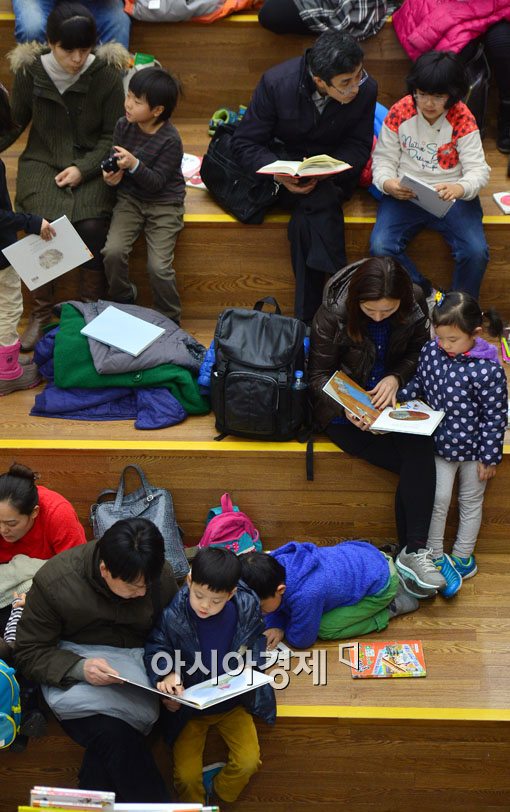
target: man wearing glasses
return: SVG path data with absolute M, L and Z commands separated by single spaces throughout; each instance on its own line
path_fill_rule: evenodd
M 234 136 L 232 144 L 236 157 L 245 169 L 253 172 L 279 158 L 299 160 L 315 155 L 326 154 L 349 163 L 352 169 L 330 177 L 301 179 L 277 174 L 274 179 L 280 184 L 277 200 L 280 205 L 292 211 L 288 230 L 293 270 L 296 278 L 295 315 L 309 323 L 322 300 L 322 291 L 325 279 L 346 264 L 342 204 L 352 194 L 362 170 L 370 155 L 372 144 L 377 84 L 363 69 L 363 51 L 352 36 L 343 32 L 324 32 L 304 55 L 279 64 L 264 73 L 255 90 L 247 111 Z

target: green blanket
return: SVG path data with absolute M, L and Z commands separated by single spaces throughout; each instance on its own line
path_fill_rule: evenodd
M 168 388 L 174 397 L 179 401 L 189 414 L 205 414 L 210 410 L 207 401 L 200 395 L 197 382 L 188 370 L 173 364 L 163 364 L 147 370 L 136 372 L 113 374 L 99 374 L 95 369 L 89 347 L 88 339 L 79 332 L 85 325 L 85 321 L 81 314 L 70 304 L 63 304 L 61 313 L 60 328 L 56 333 L 54 355 L 54 377 L 55 385 L 64 389 L 75 387 L 89 388 L 120 387 L 138 388 L 142 387 L 147 388 L 151 387 Z

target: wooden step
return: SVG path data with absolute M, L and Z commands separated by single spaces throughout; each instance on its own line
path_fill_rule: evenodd
M 180 105 L 182 115 L 187 117 L 204 116 L 208 118 L 214 110 L 225 106 L 237 108 L 240 103 L 247 104 L 259 76 L 272 65 L 301 54 L 316 38 L 291 35 L 281 37 L 270 32 L 260 26 L 255 15 L 235 15 L 210 25 L 195 23 L 152 23 L 133 21 L 130 43 L 130 51 L 154 54 L 162 64 L 180 77 L 185 89 L 185 96 Z M 410 64 L 394 33 L 392 25 L 388 23 L 377 36 L 362 43 L 367 69 L 377 78 L 381 88 L 380 102 L 388 106 L 403 94 L 404 80 Z M 14 46 L 12 13 L 0 14 L 1 37 L 0 47 L 2 56 Z M 0 61 L 0 81 L 10 86 L 11 81 L 6 60 Z
M 243 225 L 220 209 L 207 192 L 197 189 L 187 189 L 185 227 L 179 237 L 176 250 L 175 265 L 184 315 L 191 319 L 215 319 L 220 311 L 227 306 L 252 306 L 261 295 L 275 295 L 285 313 L 293 313 L 294 284 L 287 235 L 288 212 L 276 209 L 267 215 L 264 224 L 257 226 Z M 504 216 L 493 200 L 492 193 L 508 186 L 506 175 L 507 158 L 496 150 L 494 137 L 487 137 L 484 142 L 492 172 L 490 184 L 481 194 L 486 234 L 490 249 L 490 261 L 482 287 L 481 300 L 483 307 L 497 307 L 505 318 L 510 318 L 510 287 L 508 283 L 508 216 Z M 368 255 L 370 233 L 375 221 L 377 203 L 366 190 L 359 189 L 345 207 L 345 234 L 348 260 L 353 261 Z M 430 277 L 436 287 L 449 288 L 454 263 L 448 247 L 439 235 L 425 230 L 410 243 L 409 254 L 425 275 Z M 186 152 L 203 155 L 209 142 L 205 121 L 177 119 Z M 135 246 L 131 263 L 132 277 L 138 288 L 140 305 L 149 306 L 152 300 L 148 278 L 145 269 L 145 243 L 140 239 Z M 9 190 L 14 199 L 18 158 L 27 142 L 24 134 L 2 157 L 6 164 Z M 77 273 L 70 273 L 58 281 L 58 296 L 60 300 L 74 298 L 77 294 Z
M 510 736 L 509 692 L 507 674 L 510 666 L 509 575 L 510 555 L 479 555 L 480 573 L 465 583 L 459 595 L 449 602 L 440 597 L 423 603 L 418 612 L 395 619 L 378 639 L 422 639 L 428 677 L 415 680 L 352 680 L 349 668 L 338 662 L 337 643 L 317 644 L 313 651 L 325 650 L 327 668 L 319 671 L 319 654 L 304 653 L 291 661 L 288 686 L 277 691 L 278 717 L 274 728 L 257 723 L 263 764 L 232 811 L 254 812 L 264 806 L 272 811 L 336 810 L 339 800 L 346 809 L 402 811 L 412 808 L 422 812 L 443 809 L 446 802 L 453 812 L 499 810 L 508 809 Z M 56 722 L 52 721 L 48 738 L 30 741 L 25 754 L 3 752 L 0 761 L 0 780 L 2 784 L 2 810 L 9 812 L 27 798 L 30 787 L 36 783 L 75 787 L 82 751 L 63 734 Z M 170 756 L 160 740 L 152 745 L 162 773 L 170 777 Z M 226 751 L 214 735 L 206 746 L 205 763 L 224 757 Z
M 254 521 L 266 548 L 273 549 L 293 539 L 327 545 L 346 538 L 366 538 L 378 543 L 395 538 L 394 511 L 395 476 L 342 452 L 324 437 L 316 438 L 314 456 L 315 478 L 311 483 L 306 480 L 305 446 L 297 442 L 271 443 L 248 441 L 231 437 L 217 443 L 213 415 L 190 417 L 178 426 L 154 431 L 136 431 L 132 421 L 90 422 L 44 418 L 29 415 L 37 389 L 18 392 L 0 399 L 0 471 L 5 471 L 14 460 L 25 463 L 42 474 L 42 484 L 61 492 L 72 502 L 90 539 L 89 510 L 101 489 L 116 488 L 122 468 L 135 460 L 145 469 L 150 481 L 172 491 L 178 522 L 185 530 L 185 543 L 190 546 L 197 543 L 203 532 L 207 510 L 218 503 L 222 492 L 228 491 Z M 479 548 L 488 552 L 506 550 L 510 531 L 510 437 L 497 477 L 487 488 Z M 209 344 L 215 327 L 212 322 L 185 322 L 184 327 L 205 345 Z M 453 541 L 457 525 L 457 512 L 453 505 L 446 530 L 449 543 Z

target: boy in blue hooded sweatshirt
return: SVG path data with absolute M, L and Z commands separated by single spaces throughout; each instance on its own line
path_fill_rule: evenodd
M 291 542 L 269 553 L 249 553 L 242 556 L 242 578 L 259 597 L 262 611 L 266 616 L 266 634 L 269 650 L 285 637 L 291 646 L 308 649 L 318 639 L 338 639 L 355 637 L 384 629 L 391 618 L 417 609 L 420 603 L 401 586 L 392 560 L 367 541 L 347 541 L 331 547 L 321 547 L 309 542 Z

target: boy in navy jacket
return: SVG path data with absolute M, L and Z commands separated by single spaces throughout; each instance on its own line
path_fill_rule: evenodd
M 164 610 L 146 645 L 145 662 L 150 679 L 155 686 L 169 695 L 168 700 L 163 700 L 167 709 L 185 716 L 186 722 L 174 745 L 174 782 L 181 802 L 207 802 L 202 773 L 202 757 L 208 730 L 213 724 L 229 748 L 228 761 L 214 778 L 213 790 L 225 802 L 234 802 L 260 765 L 260 754 L 256 729 L 251 714 L 256 714 L 271 724 L 276 720 L 274 689 L 268 684 L 248 693 L 199 712 L 186 708 L 169 697 L 182 693 L 184 689 L 226 672 L 237 665 L 235 654 L 243 655 L 248 649 L 257 663 L 265 649 L 264 626 L 257 597 L 244 585 L 238 582 L 241 572 L 240 560 L 229 550 L 207 548 L 199 551 L 193 562 L 187 583 Z M 162 677 L 159 663 L 172 661 L 171 672 Z M 183 669 L 181 673 L 174 669 L 179 659 Z

